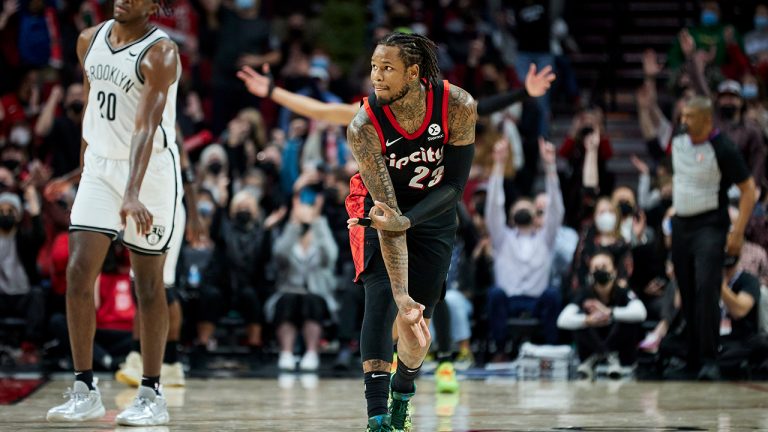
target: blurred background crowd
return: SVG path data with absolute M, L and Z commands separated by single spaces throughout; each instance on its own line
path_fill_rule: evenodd
M 195 369 L 212 353 L 248 358 L 255 364 L 274 361 L 270 354 L 292 349 L 298 333 L 306 350 L 324 352 L 327 363 L 349 368 L 356 353 L 364 292 L 355 282 L 343 203 L 357 165 L 347 146 L 344 128 L 301 117 L 267 99 L 252 96 L 235 74 L 242 67 L 269 64 L 279 87 L 323 101 L 356 103 L 370 91 L 369 58 L 376 41 L 392 31 L 424 33 L 438 44 L 442 75 L 480 99 L 521 87 L 530 63 L 553 66 L 558 78 L 548 94 L 479 118 L 474 166 L 460 205 L 461 220 L 447 285 L 454 350 L 463 363 L 502 362 L 514 357 L 522 338 L 548 344 L 575 343 L 582 361 L 604 353 L 610 366 L 636 364 L 639 355 L 657 352 L 665 336 L 674 330 L 680 302 L 668 257 L 671 246 L 672 174 L 667 149 L 680 119 L 681 102 L 695 94 L 713 98 L 717 126 L 738 146 L 761 192 L 738 263 L 724 270 L 723 290 L 749 293 L 755 301 L 747 312 L 722 305 L 723 350 L 739 349 L 737 360 L 761 367 L 747 343 L 766 331 L 764 302 L 768 280 L 768 223 L 765 198 L 768 125 L 768 3 L 753 1 L 441 0 L 415 1 L 176 0 L 154 20 L 179 45 L 183 70 L 177 103 L 178 127 L 196 172 L 197 209 L 206 233 L 200 241 L 183 243 L 175 275 L 183 313 L 180 343 Z M 47 184 L 79 166 L 81 118 L 85 97 L 74 44 L 80 31 L 111 17 L 112 0 L 3 0 L 0 18 L 0 340 L 3 365 L 37 364 L 69 370 L 65 310 L 68 217 L 77 186 L 45 194 Z M 134 312 L 126 250 L 116 242 L 98 282 L 96 367 L 113 371 L 130 350 Z M 539 150 L 540 136 L 557 145 L 557 156 Z M 521 240 L 515 244 L 502 232 L 514 226 Z M 607 320 L 605 310 L 621 306 L 623 314 Z M 310 294 L 325 306 L 301 300 Z M 582 312 L 594 319 L 572 320 Z

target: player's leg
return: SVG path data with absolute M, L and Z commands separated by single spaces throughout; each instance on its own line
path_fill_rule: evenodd
M 67 267 L 67 290 L 66 295 L 67 317 L 70 342 L 75 370 L 78 375 L 77 380 L 85 382 L 92 390 L 92 374 L 93 344 L 96 327 L 94 288 L 95 284 L 111 242 L 110 238 L 101 233 L 84 231 L 75 231 L 70 233 L 69 244 L 70 255 Z
M 86 150 L 85 157 L 85 167 L 70 216 L 69 254 L 67 269 L 67 286 L 66 301 L 69 336 L 76 376 L 76 380 L 67 402 L 48 411 L 47 416 L 48 421 L 81 421 L 102 417 L 105 412 L 98 389 L 94 383 L 92 370 L 93 346 L 96 324 L 95 313 L 94 286 L 112 240 L 116 237 L 120 226 L 119 209 L 121 197 L 108 186 L 105 176 L 112 171 L 112 162 L 97 157 Z
M 181 201 L 180 194 L 182 190 L 177 159 L 173 149 L 151 155 L 138 198 L 153 216 L 152 225 L 146 234 L 139 234 L 132 218 L 127 219 L 122 243 L 131 251 L 131 265 L 134 276 L 140 323 L 140 339 L 143 367 L 142 378 L 135 401 L 115 418 L 119 425 L 133 426 L 151 426 L 164 424 L 169 421 L 166 401 L 160 390 L 160 375 L 169 325 L 168 308 L 163 271 L 167 252 L 176 228 L 175 224 Z M 128 177 L 127 170 L 122 179 Z
M 162 276 L 165 255 L 147 255 L 131 250 L 131 265 L 134 272 L 137 298 L 140 312 L 140 338 L 143 367 L 143 373 L 137 396 L 133 404 L 116 416 L 116 422 L 121 425 L 130 426 L 149 426 L 166 424 L 170 420 L 167 409 L 167 404 L 160 390 L 160 375 L 168 329 L 168 308 L 166 294 Z
M 111 241 L 111 239 L 103 234 L 95 232 L 78 231 L 70 233 L 69 244 L 70 254 L 67 269 L 67 291 L 66 295 L 67 323 L 76 379 L 72 392 L 79 396 L 70 396 L 69 401 L 50 410 L 47 415 L 48 421 L 80 421 L 101 418 L 106 413 L 93 377 L 93 347 L 96 328 L 94 286 Z
M 363 364 L 364 379 L 368 418 L 369 431 L 389 430 L 391 422 L 388 411 L 388 400 L 390 389 L 390 369 L 393 350 L 392 345 L 392 328 L 397 312 L 392 295 L 390 281 L 381 255 L 377 250 L 371 258 L 367 268 L 361 276 L 365 292 L 365 303 L 360 343 L 360 347 Z

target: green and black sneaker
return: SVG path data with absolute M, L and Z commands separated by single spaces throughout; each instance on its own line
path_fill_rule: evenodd
M 385 414 L 374 416 L 369 418 L 368 422 L 368 426 L 365 432 L 393 432 L 394 430 L 391 425 L 391 418 L 389 414 Z
M 410 414 L 410 401 L 416 393 L 399 393 L 392 390 L 389 408 L 391 419 L 392 430 L 396 432 L 410 432 L 412 426 Z

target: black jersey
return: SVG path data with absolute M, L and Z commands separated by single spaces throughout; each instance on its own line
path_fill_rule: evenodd
M 436 86 L 428 85 L 426 97 L 426 114 L 420 127 L 412 134 L 407 133 L 399 124 L 388 105 L 379 105 L 373 93 L 363 100 L 363 105 L 377 132 L 385 161 L 394 187 L 399 208 L 404 212 L 410 209 L 443 180 L 444 145 L 448 143 L 448 116 L 449 82 L 443 81 Z
M 412 134 L 407 133 L 399 124 L 388 106 L 377 104 L 375 95 L 364 98 L 362 104 L 376 130 L 382 151 L 395 192 L 398 206 L 403 213 L 409 210 L 442 182 L 444 169 L 444 147 L 449 141 L 448 121 L 449 83 L 444 81 L 433 87 L 428 84 L 425 117 L 420 127 Z M 429 243 L 431 258 L 424 257 L 420 262 L 433 261 L 443 263 L 444 254 L 449 260 L 452 243 L 455 236 L 455 215 L 446 213 L 445 217 L 437 218 L 430 223 L 408 230 L 409 255 L 422 249 L 417 246 L 423 243 Z M 371 255 L 370 251 L 366 252 L 365 243 L 378 248 L 376 229 L 359 227 L 350 229 L 350 242 L 358 277 L 364 269 Z M 349 217 L 366 217 L 374 203 L 358 172 L 350 181 L 350 194 L 346 201 Z

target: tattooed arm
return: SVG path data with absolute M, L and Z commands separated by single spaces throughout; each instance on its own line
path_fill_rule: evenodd
M 451 84 L 448 111 L 448 124 L 449 142 L 444 148 L 443 175 L 441 183 L 430 190 L 428 194 L 411 209 L 403 215 L 391 210 L 386 203 L 376 203 L 376 208 L 379 213 L 370 215 L 373 227 L 380 230 L 395 231 L 404 231 L 454 209 L 461 197 L 468 178 L 474 154 L 475 127 L 477 115 L 477 105 L 473 98 L 464 90 Z
M 351 150 L 359 165 L 359 172 L 366 187 L 374 200 L 385 204 L 394 212 L 400 215 L 394 188 L 381 152 L 381 148 L 377 134 L 366 112 L 360 109 L 348 128 L 347 137 Z M 421 327 L 423 306 L 415 302 L 408 294 L 408 253 L 405 232 L 394 232 L 378 230 L 382 257 L 389 276 L 394 299 L 398 307 L 399 313 L 412 328 L 419 339 L 420 344 L 426 345 L 426 341 Z

